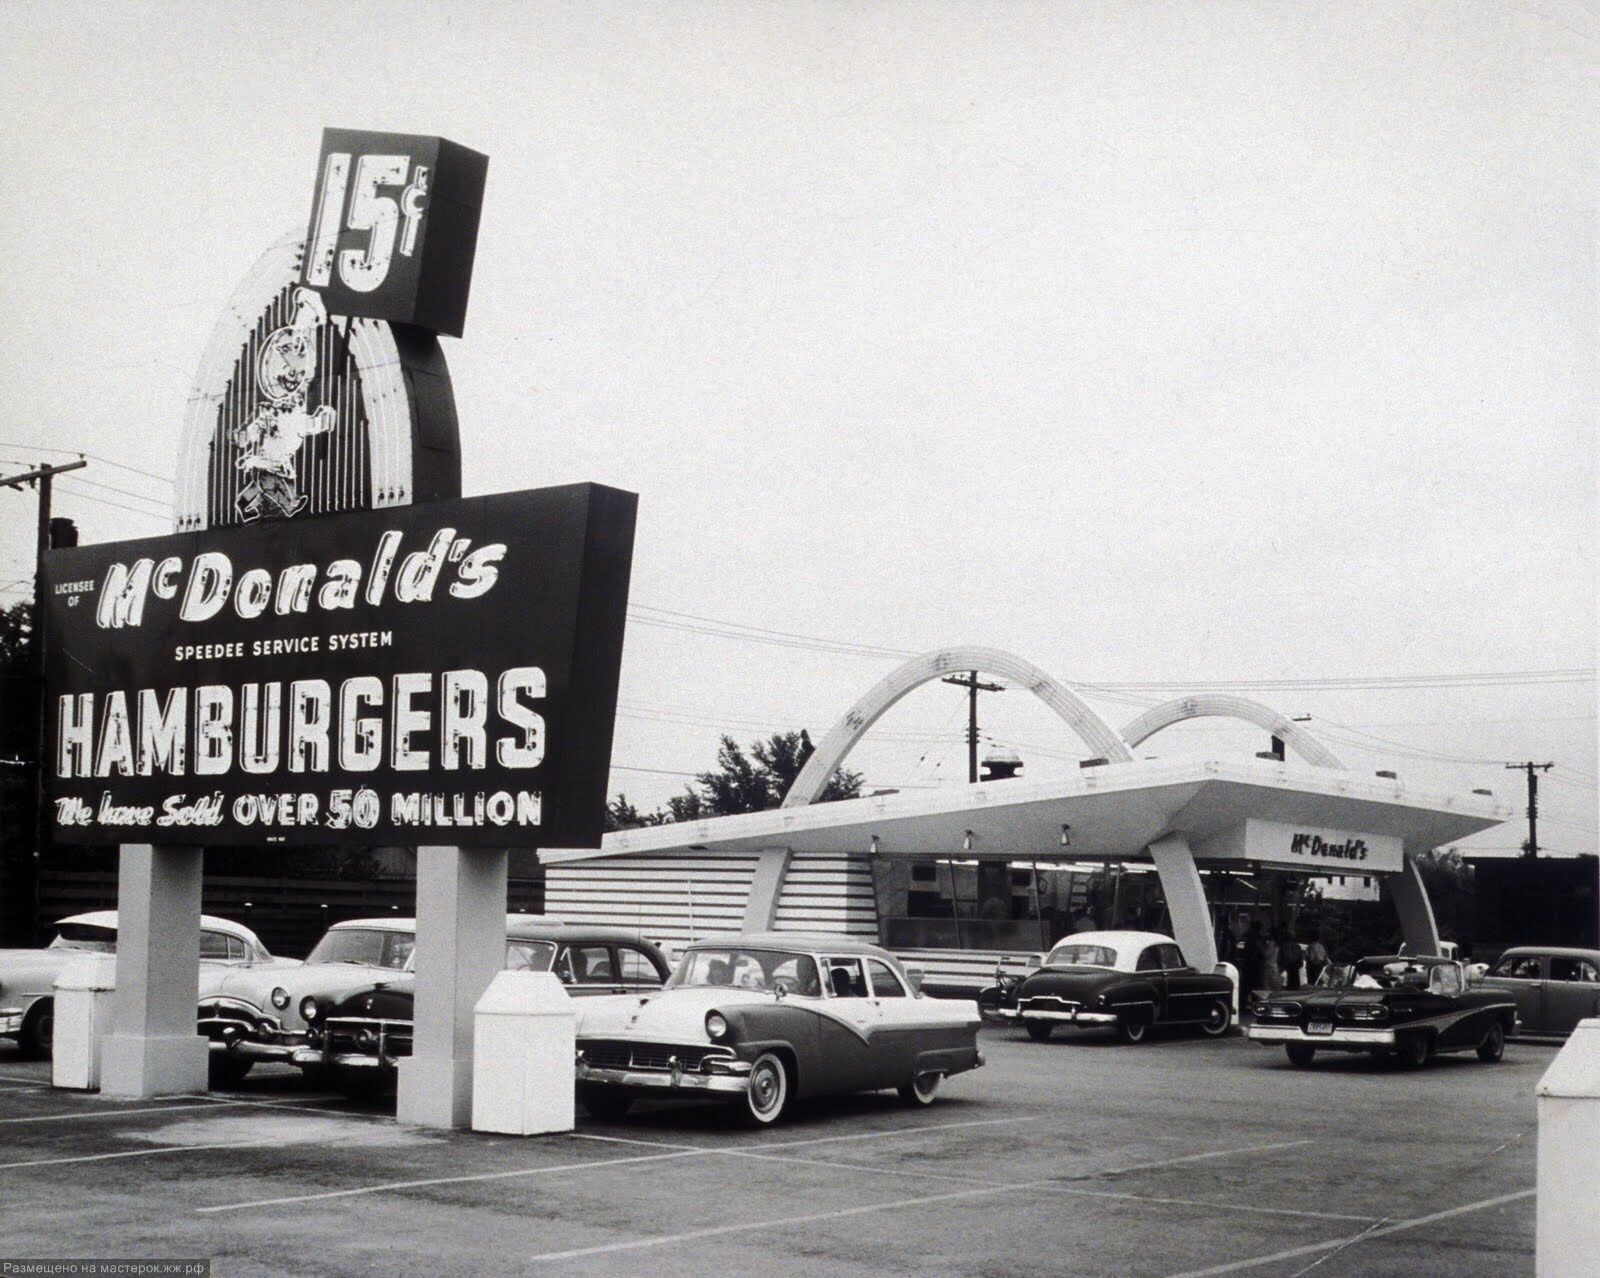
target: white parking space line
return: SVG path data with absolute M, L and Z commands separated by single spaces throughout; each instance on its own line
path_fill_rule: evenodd
M 573 1131 L 565 1134 L 574 1139 L 589 1140 L 640 1146 L 667 1150 L 688 1151 L 704 1150 L 704 1147 L 684 1144 Z
M 1259 1256 L 1230 1261 L 1211 1267 L 1174 1274 L 1170 1278 L 1208 1278 L 1335 1250 L 1352 1244 L 1381 1238 L 1397 1233 L 1422 1227 L 1462 1215 L 1526 1199 L 1535 1196 L 1535 1189 L 1528 1189 L 1401 1221 L 1357 1234 Z
M 169 1112 L 177 1110 L 202 1110 L 204 1106 L 194 1103 L 152 1106 L 140 1108 L 124 1108 L 76 1111 L 54 1114 L 0 1119 L 0 1124 L 16 1124 L 66 1121 Z M 219 1105 L 238 1106 L 248 1102 L 215 1102 Z
M 1194 1162 L 1245 1154 L 1271 1151 L 1297 1147 L 1313 1143 L 1310 1139 L 1298 1140 L 1208 1152 L 1083 1173 L 1069 1179 L 1076 1180 L 1094 1179 L 1102 1177 L 1122 1175 L 1137 1171 L 1152 1170 Z
M 0 1170 L 60 1165 L 143 1157 L 185 1152 L 266 1146 L 279 1144 L 276 1139 L 265 1139 L 184 1145 L 158 1146 L 137 1150 L 22 1161 L 0 1164 Z
M 1222 1210 L 1371 1224 L 1381 1219 L 1373 1216 L 1314 1211 L 1303 1209 L 1273 1207 L 1089 1189 L 1053 1182 L 1040 1182 L 1040 1188 L 1069 1195 L 1166 1205 L 1189 1206 L 1209 1211 Z M 973 1178 L 936 1172 L 848 1163 L 830 1160 L 732 1150 L 725 1150 L 728 1155 L 761 1160 L 884 1175 L 919 1178 L 970 1185 Z
M 1265 1214 L 1370 1224 L 1377 1222 L 1382 1218 L 1370 1216 L 1224 1202 L 1220 1201 L 1165 1197 L 1120 1192 L 1092 1190 L 1066 1185 L 1046 1185 L 1049 1190 L 1070 1195 L 1148 1203 L 1154 1205 L 1170 1205 L 1189 1206 L 1206 1209 Z
M 1016 1117 L 923 1124 L 917 1126 L 787 1141 L 764 1142 L 748 1147 L 757 1150 L 795 1148 L 830 1143 L 867 1140 L 878 1140 L 962 1129 L 1040 1121 L 1039 1115 L 1025 1115 Z
M 0 1081 L 19 1083 L 24 1083 L 36 1086 L 41 1086 L 48 1085 L 48 1081 L 37 1078 L 26 1076 L 22 1076 L 0 1075 Z
M 525 1169 L 381 1183 L 353 1188 L 219 1205 L 194 1209 L 197 1214 L 212 1214 L 271 1206 L 296 1204 L 438 1186 L 504 1180 L 617 1165 L 645 1163 L 684 1158 L 717 1152 L 713 1150 L 686 1149 L 624 1158 L 589 1160 Z
M 1035 1186 L 1037 1181 L 952 1191 L 946 1193 L 894 1200 L 802 1215 L 704 1228 L 684 1232 L 533 1255 L 527 1258 L 534 1262 L 560 1261 L 675 1244 L 709 1238 L 862 1216 L 904 1208 L 928 1205 L 1029 1189 Z

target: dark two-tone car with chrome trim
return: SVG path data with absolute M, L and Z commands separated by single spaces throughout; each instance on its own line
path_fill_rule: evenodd
M 198 1015 L 199 1031 L 210 1040 L 210 1070 L 212 1086 L 234 1086 L 260 1061 L 287 1063 L 307 1041 L 307 1010 L 353 989 L 368 988 L 383 974 L 408 971 L 415 940 L 414 919 L 380 917 L 343 921 L 330 927 L 304 962 L 288 973 L 249 968 L 228 974 L 201 992 Z
M 651 1000 L 607 999 L 580 1007 L 577 1028 L 577 1097 L 594 1117 L 619 1118 L 640 1097 L 719 1099 L 736 1105 L 750 1123 L 763 1126 L 778 1121 L 798 1098 L 893 1088 L 910 1105 L 931 1105 L 945 1077 L 982 1065 L 976 1039 L 980 1021 L 973 1003 L 925 997 L 893 954 L 867 942 L 843 936 L 761 933 L 696 943 L 685 951 L 664 990 Z
M 375 1094 L 393 1085 L 399 1060 L 413 1053 L 415 975 L 409 970 L 331 999 L 307 1000 L 307 1044 L 294 1052 L 293 1063 L 327 1078 L 352 1097 Z M 554 972 L 571 997 L 630 995 L 645 999 L 659 990 L 669 975 L 670 965 L 659 948 L 633 930 L 583 924 L 567 924 L 535 915 L 510 915 L 507 920 L 505 970 Z
M 1203 973 L 1188 964 L 1174 939 L 1160 934 L 1128 930 L 1075 933 L 1055 944 L 1040 968 L 1027 975 L 1015 989 L 1015 1013 L 1001 1005 L 995 1009 L 998 1015 L 1015 1017 L 1035 1042 L 1048 1040 L 1055 1029 L 1068 1026 L 1113 1029 L 1125 1042 L 1141 1043 L 1155 1026 L 1194 1026 L 1210 1037 L 1225 1034 L 1230 1027 L 1235 994 L 1232 978 L 1221 972 Z
M 1275 993 L 1257 998 L 1253 1006 L 1255 1020 L 1246 1033 L 1252 1043 L 1282 1045 L 1294 1066 L 1310 1065 L 1319 1051 L 1366 1052 L 1378 1059 L 1395 1059 L 1409 1067 L 1420 1067 L 1440 1053 L 1475 1051 L 1480 1059 L 1490 1063 L 1502 1059 L 1506 1040 L 1516 1029 L 1516 1004 L 1504 991 L 1469 982 L 1461 962 L 1441 957 L 1394 955 L 1368 957 L 1351 966 L 1329 966 L 1310 989 Z

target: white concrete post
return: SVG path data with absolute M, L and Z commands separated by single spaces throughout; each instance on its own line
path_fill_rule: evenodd
M 506 849 L 467 849 L 445 846 L 423 846 L 417 852 L 414 1032 L 413 1055 L 399 1062 L 397 1116 L 402 1121 L 429 1127 L 466 1128 L 470 1123 L 473 1064 L 474 1007 L 494 976 L 504 969 L 508 858 Z
M 1440 953 L 1440 940 L 1435 919 L 1426 889 L 1414 859 L 1409 852 L 1404 853 L 1402 871 L 1390 878 L 1389 883 L 1408 953 L 1419 955 L 1436 955 Z
M 1180 835 L 1169 835 L 1149 845 L 1149 850 L 1157 871 L 1173 926 L 1173 935 L 1188 963 L 1199 971 L 1209 973 L 1215 968 L 1218 958 L 1202 881 L 1187 841 Z
M 118 892 L 118 942 L 112 1028 L 102 1048 L 101 1089 L 104 1095 L 133 1098 L 207 1091 L 209 1043 L 196 1033 L 199 986 L 199 941 L 203 853 L 200 847 L 123 845 L 120 850 Z
M 1593 1154 L 1600 1145 L 1600 1018 L 1581 1021 L 1537 1085 L 1536 1278 L 1586 1278 L 1594 1273 L 1600 1250 L 1600 1167 Z

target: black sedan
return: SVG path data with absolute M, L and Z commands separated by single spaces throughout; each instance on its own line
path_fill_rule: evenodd
M 1155 1025 L 1195 1026 L 1208 1036 L 1220 1036 L 1230 1028 L 1235 994 L 1232 980 L 1222 973 L 1203 973 L 1188 965 L 1173 938 L 1146 932 L 1108 931 L 1076 933 L 1059 942 L 1047 955 L 1043 966 L 1023 979 L 1016 990 L 1015 1015 L 1034 1041 L 1046 1041 L 1058 1026 L 1113 1027 L 1127 1043 L 1141 1043 Z M 993 1009 L 1004 1015 L 1008 1008 Z
M 360 989 L 315 1008 L 317 1015 L 308 1018 L 310 1045 L 296 1052 L 293 1061 L 309 1074 L 330 1077 L 335 1085 L 352 1096 L 374 1094 L 394 1085 L 398 1059 L 412 1055 L 415 977 L 410 971 Z M 660 989 L 671 971 L 662 951 L 634 931 L 581 924 L 565 924 L 536 916 L 514 915 L 507 920 L 506 970 L 554 971 L 572 997 L 624 994 L 651 995 Z
M 1368 957 L 1351 966 L 1330 966 L 1309 990 L 1277 993 L 1258 998 L 1253 1007 L 1255 1021 L 1246 1034 L 1252 1042 L 1283 1045 L 1293 1065 L 1308 1066 L 1319 1051 L 1368 1052 L 1378 1059 L 1393 1057 L 1411 1067 L 1421 1067 L 1437 1053 L 1473 1051 L 1485 1062 L 1499 1061 L 1516 1023 L 1516 1004 L 1504 991 L 1468 984 L 1461 963 L 1447 958 L 1401 955 Z

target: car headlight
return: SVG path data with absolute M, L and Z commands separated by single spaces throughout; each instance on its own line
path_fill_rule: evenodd
M 718 1040 L 727 1035 L 729 1027 L 725 1017 L 719 1013 L 714 1011 L 707 1014 L 705 1021 L 706 1032 L 711 1039 Z
M 319 1010 L 317 1002 L 314 996 L 305 996 L 299 1005 L 299 1011 L 302 1018 L 308 1022 L 314 1021 L 319 1016 Z
M 286 1008 L 291 1000 L 287 991 L 282 987 L 276 987 L 271 991 L 270 1000 L 273 1007 L 279 1010 Z

